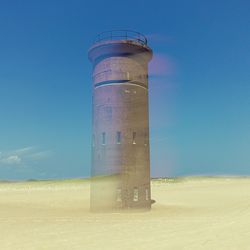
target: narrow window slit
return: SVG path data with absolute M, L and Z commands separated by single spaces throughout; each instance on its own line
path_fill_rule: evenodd
M 117 144 L 121 144 L 121 133 L 119 130 L 117 133 L 116 140 Z
M 134 188 L 133 199 L 133 201 L 138 201 L 139 197 L 139 193 L 138 188 Z
M 133 144 L 136 144 L 136 132 L 133 132 Z
M 106 133 L 104 131 L 102 134 L 102 145 L 106 145 Z

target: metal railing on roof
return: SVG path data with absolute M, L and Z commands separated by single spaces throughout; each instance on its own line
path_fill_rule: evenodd
M 96 39 L 94 43 L 95 43 L 112 40 L 125 40 L 134 41 L 139 43 L 143 45 L 147 45 L 147 38 L 142 34 L 138 32 L 129 30 L 113 30 L 111 31 L 106 31 L 99 34 L 98 34 Z

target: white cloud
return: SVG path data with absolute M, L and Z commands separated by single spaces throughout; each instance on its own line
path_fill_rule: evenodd
M 6 164 L 9 165 L 18 165 L 20 164 L 22 160 L 21 159 L 18 155 L 12 155 L 10 156 L 5 157 L 1 158 L 0 159 L 0 163 Z
M 22 155 L 26 155 L 34 151 L 35 151 L 35 147 L 23 147 L 25 148 L 16 149 L 18 150 L 9 151 L 9 153 L 11 153 L 16 154 L 20 156 Z
M 51 154 L 51 151 L 41 151 L 39 152 L 35 152 L 28 155 L 26 157 L 30 159 L 37 160 L 48 158 Z
M 51 155 L 51 151 L 40 151 L 38 150 L 34 147 L 23 147 L 25 148 L 16 149 L 18 150 L 4 151 L 0 152 L 0 166 L 3 165 L 10 165 L 14 166 L 21 165 L 27 163 L 39 161 L 47 158 Z

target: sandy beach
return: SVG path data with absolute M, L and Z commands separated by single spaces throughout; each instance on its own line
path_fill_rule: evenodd
M 0 183 L 0 249 L 6 250 L 55 249 L 166 249 L 250 249 L 250 178 L 220 177 L 215 178 L 209 177 L 192 177 L 188 178 L 166 179 L 152 179 L 152 198 L 156 200 L 150 212 L 138 213 L 118 213 L 94 214 L 89 212 L 89 180 L 39 181 L 8 183 Z

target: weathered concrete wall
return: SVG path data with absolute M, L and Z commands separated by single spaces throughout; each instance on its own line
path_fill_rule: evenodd
M 120 49 L 125 50 L 129 53 L 131 44 L 123 42 L 118 49 L 113 49 L 111 54 L 104 54 L 108 47 L 103 47 L 94 59 L 90 56 L 94 64 L 93 73 L 93 134 L 92 157 L 92 173 L 93 179 L 91 191 L 91 207 L 93 210 L 97 209 L 108 208 L 112 209 L 121 208 L 131 208 L 135 207 L 146 208 L 150 208 L 151 204 L 150 189 L 150 170 L 149 147 L 148 93 L 148 61 L 151 57 L 151 50 L 147 47 L 138 44 L 140 53 L 135 53 L 134 46 L 130 53 L 119 55 Z M 114 40 L 109 46 L 114 46 Z M 96 46 L 101 46 L 104 44 L 100 44 Z

